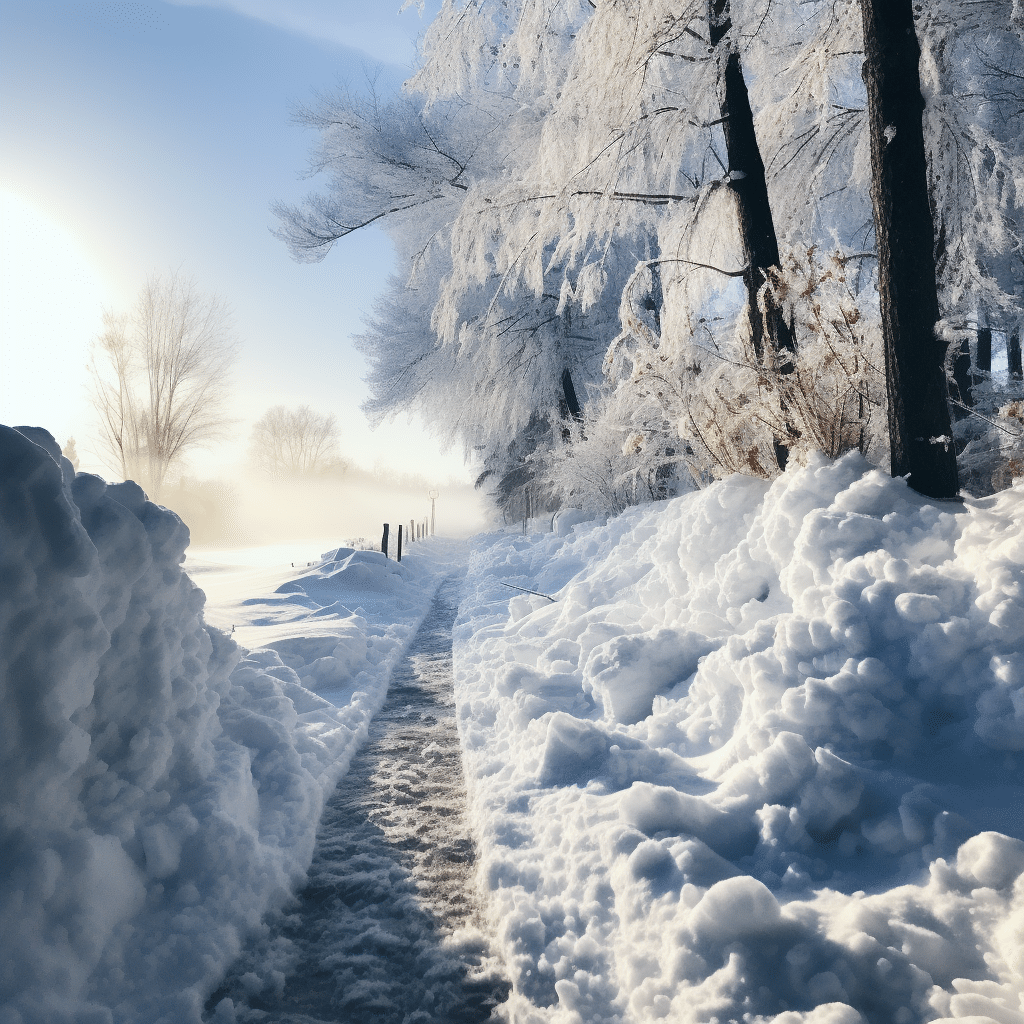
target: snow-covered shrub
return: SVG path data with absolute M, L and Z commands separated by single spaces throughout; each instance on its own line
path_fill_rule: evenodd
M 632 505 L 676 495 L 693 486 L 685 458 L 680 456 L 681 440 L 657 403 L 634 401 L 624 388 L 594 395 L 584 408 L 581 422 L 570 422 L 565 428 L 564 443 L 541 456 L 547 485 L 561 507 L 577 507 L 599 513 L 617 513 Z
M 770 479 L 779 473 L 778 446 L 787 447 L 790 459 L 798 464 L 819 451 L 833 458 L 855 449 L 879 463 L 887 452 L 881 336 L 876 300 L 863 286 L 860 256 L 835 252 L 822 256 L 814 248 L 786 253 L 782 268 L 771 268 L 758 298 L 763 315 L 769 295 L 795 329 L 795 353 L 753 352 L 743 317 L 713 314 L 714 305 L 697 318 L 687 308 L 673 312 L 670 307 L 679 299 L 690 302 L 689 269 L 661 267 L 656 284 L 651 263 L 641 264 L 624 294 L 621 310 L 622 332 L 610 345 L 605 364 L 617 401 L 605 405 L 617 415 L 619 431 L 639 438 L 658 437 L 655 457 L 666 463 L 666 448 L 689 470 L 690 478 L 698 484 L 738 472 Z M 650 311 L 656 286 L 665 297 L 666 308 L 656 320 Z M 665 422 L 672 425 L 667 439 Z
M 876 296 L 864 287 L 863 254 L 819 253 L 813 248 L 786 252 L 782 267 L 770 269 L 768 283 L 795 329 L 797 350 L 789 365 L 767 369 L 775 387 L 780 420 L 775 427 L 776 435 L 787 439 L 791 457 L 800 464 L 817 451 L 835 459 L 849 451 L 858 451 L 878 465 L 888 452 L 885 400 L 884 358 Z

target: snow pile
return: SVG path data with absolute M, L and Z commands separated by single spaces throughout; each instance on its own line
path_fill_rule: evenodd
M 175 514 L 151 503 L 134 483 L 107 485 L 99 477 L 74 473 L 50 435 L 39 429 L 0 427 L 0 890 L 0 1018 L 5 1024 L 134 1021 L 198 1022 L 203 1002 L 240 949 L 241 938 L 305 878 L 324 797 L 346 768 L 387 688 L 390 671 L 428 605 L 437 579 L 365 554 L 344 550 L 291 584 L 277 599 L 292 627 L 279 623 L 277 649 L 242 652 L 228 635 L 203 623 L 204 595 L 180 569 L 189 532 Z M 313 651 L 295 638 L 303 617 L 317 619 Z
M 557 535 L 494 538 L 474 556 L 455 639 L 456 698 L 482 874 L 515 985 L 509 1012 L 516 1021 L 773 1021 L 777 1024 L 898 1024 L 948 1018 L 1024 1023 L 1024 494 L 1022 484 L 991 498 L 936 507 L 852 454 L 835 463 L 820 457 L 770 484 L 736 476 L 700 492 Z M 550 595 L 514 594 L 502 582 Z

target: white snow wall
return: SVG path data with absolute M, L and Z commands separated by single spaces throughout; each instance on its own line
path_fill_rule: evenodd
M 108 485 L 96 475 L 76 474 L 45 430 L 0 426 L 0 818 L 0 1023 L 198 1022 L 204 1000 L 239 950 L 240 938 L 301 879 L 310 859 L 325 786 L 343 769 L 331 731 L 350 737 L 365 727 L 365 712 L 352 721 L 298 685 L 293 672 L 265 656 L 246 659 L 230 638 L 202 621 L 204 596 L 180 569 L 189 531 L 174 513 L 153 504 L 134 483 Z

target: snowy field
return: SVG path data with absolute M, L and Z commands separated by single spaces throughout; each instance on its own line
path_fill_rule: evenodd
M 853 455 L 833 464 L 822 457 L 772 484 L 735 476 L 694 495 L 630 510 L 606 523 L 563 527 L 563 536 L 494 537 L 473 556 L 455 647 L 456 698 L 483 879 L 515 989 L 509 1009 L 515 1022 L 770 1022 L 777 1024 L 905 1024 L 946 1019 L 1023 1024 L 1024 1007 L 1024 484 L 987 499 L 936 507 Z M 513 594 L 503 582 L 550 595 Z
M 211 616 L 223 629 L 204 622 L 204 596 L 181 567 L 188 533 L 176 515 L 150 503 L 135 484 L 108 485 L 95 476 L 74 473 L 47 432 L 0 427 L 0 763 L 0 1020 L 5 1024 L 184 1024 L 199 1021 L 203 1003 L 240 951 L 243 938 L 304 881 L 324 800 L 347 768 L 387 690 L 389 675 L 429 605 L 445 565 L 464 545 L 421 544 L 399 565 L 377 553 L 336 550 L 316 565 L 297 569 L 243 553 L 198 559 L 189 567 L 220 601 Z M 261 649 L 247 653 L 224 631 L 232 626 L 248 646 Z

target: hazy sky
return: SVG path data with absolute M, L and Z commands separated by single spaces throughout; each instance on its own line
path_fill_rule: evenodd
M 338 416 L 346 456 L 368 468 L 385 461 L 404 471 L 466 476 L 460 452 L 441 456 L 421 425 L 403 422 L 371 434 L 361 414 L 363 362 L 350 343 L 391 269 L 391 246 L 380 232 L 363 231 L 340 243 L 321 265 L 297 265 L 273 234 L 272 202 L 299 199 L 317 183 L 301 179 L 314 136 L 291 122 L 292 109 L 343 81 L 356 86 L 376 70 L 381 88 L 398 88 L 415 62 L 415 40 L 440 4 L 432 0 L 422 18 L 414 9 L 399 14 L 400 0 L 239 0 L 200 4 L 0 0 L 0 189 L 3 215 L 0 422 L 42 424 L 63 443 L 70 433 L 87 452 L 93 430 L 84 382 L 89 344 L 100 328 L 102 307 L 127 310 L 149 273 L 180 269 L 231 303 L 243 348 L 235 377 L 236 445 L 231 457 L 240 457 L 252 421 L 273 404 L 306 404 Z M 214 473 L 217 459 L 207 456 L 195 468 Z

